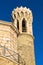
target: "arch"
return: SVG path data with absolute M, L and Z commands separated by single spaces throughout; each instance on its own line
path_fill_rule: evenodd
M 26 22 L 25 18 L 23 18 L 22 23 L 22 32 L 26 32 Z

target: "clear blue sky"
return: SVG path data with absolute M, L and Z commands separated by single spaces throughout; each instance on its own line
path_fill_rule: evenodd
M 34 19 L 33 20 L 33 33 L 35 38 L 34 43 L 35 51 L 36 65 L 43 65 L 43 0 L 0 0 L 0 20 L 11 21 L 11 14 L 12 10 L 18 6 L 18 7 L 22 5 L 22 6 L 26 6 L 26 7 L 31 9 L 32 10 Z

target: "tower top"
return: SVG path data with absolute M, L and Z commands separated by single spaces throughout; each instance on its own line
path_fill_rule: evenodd
M 22 7 L 18 7 L 12 11 L 12 19 L 15 20 L 15 19 L 19 20 L 20 18 L 20 20 L 24 18 L 28 19 L 27 20 L 32 22 L 33 20 L 32 11 L 28 8 L 24 7 L 20 6 Z
M 12 22 L 14 26 L 18 29 L 20 33 L 24 33 L 25 32 L 27 34 L 31 34 L 32 36 L 32 23 L 33 19 L 32 12 L 29 8 L 24 7 L 20 6 L 22 7 L 18 7 L 12 11 L 12 21 L 14 22 Z

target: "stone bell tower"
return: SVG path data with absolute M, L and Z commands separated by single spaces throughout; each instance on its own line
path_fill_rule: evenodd
M 33 18 L 32 13 L 30 9 L 25 7 L 22 7 L 18 8 L 18 7 L 12 11 L 12 16 L 13 20 L 12 18 L 13 22 L 13 25 L 19 30 L 19 34 L 17 36 L 18 43 L 16 44 L 18 44 L 17 47 L 18 52 L 24 60 L 25 64 L 26 65 L 35 65 L 35 61 L 34 52 L 34 39 L 33 35 L 32 26 Z

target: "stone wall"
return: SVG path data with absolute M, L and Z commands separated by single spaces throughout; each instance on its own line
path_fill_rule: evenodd
M 34 40 L 32 36 L 28 34 L 24 34 L 26 33 L 23 34 L 22 32 L 22 35 L 21 33 L 18 37 L 18 51 L 21 56 L 24 60 L 26 65 L 35 65 L 34 52 L 34 47 L 33 40 Z
M 0 43 L 3 47 L 5 44 L 6 47 L 14 51 L 17 51 L 17 35 L 15 31 L 11 26 L 9 23 L 0 22 Z

